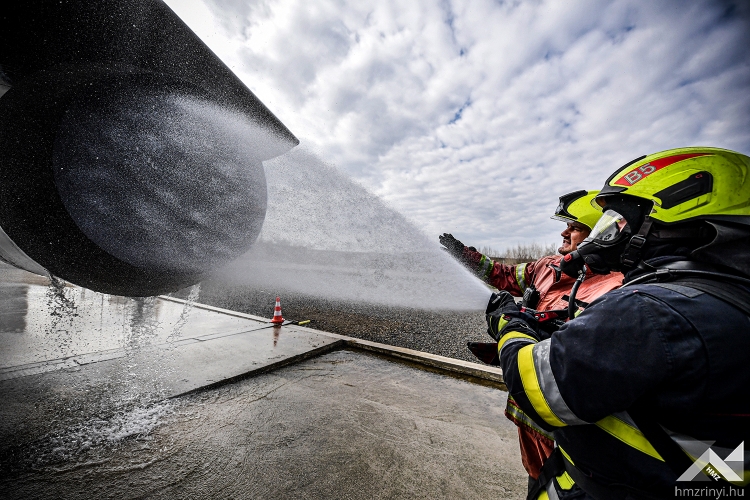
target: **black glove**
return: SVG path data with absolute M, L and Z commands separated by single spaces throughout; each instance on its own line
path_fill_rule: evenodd
M 501 291 L 491 295 L 486 311 L 486 319 L 488 326 L 487 332 L 494 340 L 499 341 L 506 331 L 519 331 L 527 334 L 539 339 L 540 336 L 537 330 L 537 322 L 533 315 L 520 311 L 512 295 L 506 291 Z
M 489 300 L 485 313 L 487 315 L 499 310 L 504 313 L 515 313 L 519 312 L 519 308 L 513 296 L 508 291 L 500 291 L 497 293 L 492 293 Z
M 478 359 L 487 364 L 497 366 L 501 365 L 498 353 L 498 343 L 496 342 L 490 343 L 468 342 L 467 347 Z
M 439 240 L 440 244 L 444 246 L 449 253 L 453 256 L 458 259 L 462 258 L 465 246 L 462 242 L 458 240 L 448 233 L 444 233 L 443 235 L 439 236 Z

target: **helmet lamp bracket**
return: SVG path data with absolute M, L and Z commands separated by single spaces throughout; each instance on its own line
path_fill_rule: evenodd
M 713 177 L 710 172 L 702 171 L 691 175 L 684 180 L 653 194 L 661 200 L 661 208 L 665 209 L 669 209 L 687 201 L 712 192 L 713 186 Z

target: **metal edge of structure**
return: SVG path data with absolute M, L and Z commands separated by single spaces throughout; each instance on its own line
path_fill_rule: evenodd
M 429 353 L 353 338 L 346 338 L 344 347 L 366 352 L 378 354 L 397 361 L 401 361 L 413 364 L 423 369 L 431 369 L 448 375 L 466 377 L 470 379 L 478 379 L 484 382 L 488 382 L 494 385 L 499 385 L 503 390 L 507 390 L 503 378 L 501 369 Z M 326 334 L 326 332 L 317 332 Z
M 298 330 L 335 338 L 339 341 L 297 356 L 293 356 L 277 363 L 272 364 L 252 372 L 225 380 L 198 390 L 220 385 L 239 379 L 270 371 L 339 349 L 350 349 L 372 353 L 396 360 L 413 364 L 421 368 L 435 370 L 448 375 L 470 377 L 495 384 L 506 390 L 502 369 L 424 352 L 370 341 L 294 325 L 286 325 Z M 232 316 L 270 323 L 269 319 L 194 302 L 191 306 L 202 309 L 227 314 Z M 179 303 L 187 304 L 186 300 L 168 296 L 159 296 L 160 299 L 168 300 Z

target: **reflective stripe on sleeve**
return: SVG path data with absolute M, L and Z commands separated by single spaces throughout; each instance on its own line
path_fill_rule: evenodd
M 518 369 L 524 391 L 534 409 L 545 422 L 556 427 L 588 423 L 575 415 L 566 404 L 561 395 L 549 362 L 551 338 L 537 343 L 522 347 L 518 352 L 517 357 Z M 629 446 L 660 461 L 665 461 L 651 444 L 626 412 L 619 412 L 599 420 L 595 425 L 612 436 Z
M 517 361 L 518 369 L 524 391 L 534 409 L 544 421 L 553 426 L 560 427 L 567 425 L 559 419 L 551 409 L 545 398 L 538 380 L 536 369 L 534 364 L 533 348 L 538 344 L 534 344 L 523 347 L 519 350 L 517 356 Z
M 551 342 L 550 338 L 534 346 L 533 354 L 536 371 L 541 390 L 550 408 L 561 421 L 568 425 L 578 425 L 590 423 L 577 417 L 569 408 L 565 402 L 560 392 L 550 365 L 549 357 Z
M 600 428 L 617 439 L 630 446 L 654 458 L 663 462 L 664 460 L 638 428 L 626 412 L 619 412 L 609 416 L 595 423 Z
M 523 263 L 516 266 L 516 281 L 522 293 L 526 292 L 527 286 L 525 279 L 525 272 L 527 263 Z
M 541 500 L 545 498 L 544 493 L 549 500 L 560 500 L 560 498 L 555 487 L 555 483 L 564 491 L 568 491 L 572 489 L 575 484 L 573 480 L 567 472 L 563 472 L 562 474 L 549 481 L 545 489 L 537 498 L 537 500 Z
M 476 274 L 481 277 L 485 278 L 489 275 L 492 270 L 494 266 L 494 262 L 488 257 L 482 254 L 478 265 Z
M 502 356 L 502 350 L 505 346 L 519 341 L 536 343 L 538 341 L 531 336 L 520 332 L 510 332 L 502 336 L 498 344 L 498 356 Z
M 556 490 L 555 487 L 555 482 L 554 478 L 548 482 L 545 491 L 547 494 L 549 500 L 560 500 Z M 541 499 L 541 494 L 540 497 Z
M 554 442 L 554 437 L 550 432 L 546 431 L 540 427 L 514 403 L 512 401 L 512 396 L 509 396 L 505 411 L 507 416 L 509 415 L 511 420 L 518 426 L 522 425 L 529 428 L 535 432 L 548 439 Z

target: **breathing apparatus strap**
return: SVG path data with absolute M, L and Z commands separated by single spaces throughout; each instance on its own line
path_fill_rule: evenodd
M 698 290 L 715 297 L 731 305 L 750 316 L 750 292 L 744 287 L 728 283 L 707 279 L 702 279 L 694 277 L 684 277 L 670 282 Z
M 647 215 L 638 233 L 630 238 L 630 240 L 622 256 L 622 263 L 627 266 L 633 266 L 641 260 L 641 251 L 646 241 L 646 239 L 652 227 L 653 220 Z
M 577 307 L 585 309 L 589 306 L 589 302 L 586 302 L 575 298 L 575 302 Z M 563 295 L 562 300 L 569 303 L 570 301 L 570 296 L 566 294 L 567 295 Z
M 735 307 L 750 316 L 750 280 L 737 276 L 701 269 L 690 269 L 691 260 L 668 264 L 673 267 L 656 268 L 656 270 L 626 284 L 622 288 L 639 284 L 652 284 L 664 286 L 668 288 L 670 283 L 695 289 L 715 297 Z

